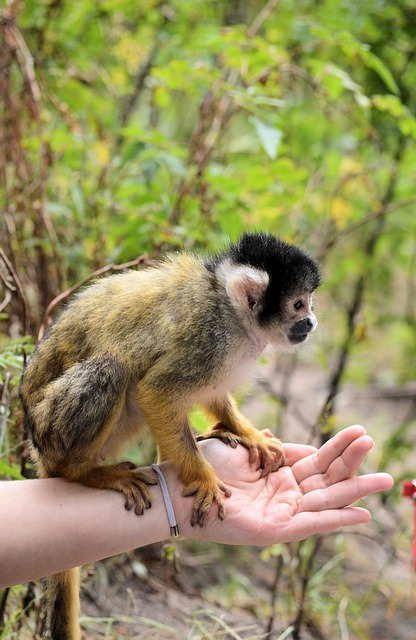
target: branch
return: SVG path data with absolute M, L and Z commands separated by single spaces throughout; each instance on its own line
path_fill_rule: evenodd
M 354 223 L 336 233 L 330 238 L 328 239 L 322 252 L 324 254 L 331 249 L 332 249 L 339 239 L 354 232 L 373 221 L 384 217 L 398 209 L 409 206 L 412 206 L 416 204 L 416 197 L 412 197 L 403 200 L 386 204 L 368 214 L 361 220 L 356 223 Z
M 33 222 L 35 235 L 40 236 L 40 225 L 44 228 L 50 244 L 55 264 L 55 270 L 58 286 L 63 286 L 63 277 L 60 264 L 57 235 L 47 209 L 46 187 L 48 164 L 48 154 L 44 140 L 41 113 L 41 93 L 36 77 L 34 60 L 30 50 L 17 24 L 17 9 L 20 3 L 12 2 L 10 8 L 0 12 L 0 22 L 3 28 L 3 55 L 8 54 L 4 61 L 3 76 L 13 78 L 14 76 L 12 65 L 16 61 L 21 76 L 27 99 L 21 103 L 26 106 L 30 120 L 35 125 L 39 142 L 39 150 L 36 162 L 31 162 L 23 145 L 23 108 L 16 100 L 13 104 L 11 98 L 14 94 L 10 86 L 4 86 L 2 98 L 11 115 L 4 125 L 5 132 L 11 129 L 16 139 L 11 139 L 10 133 L 5 137 L 7 142 L 6 151 L 2 153 L 2 165 L 9 152 L 13 162 L 15 172 L 22 184 L 16 187 L 22 191 L 26 201 L 24 208 L 34 210 L 35 216 Z M 43 250 L 39 248 L 37 269 L 41 275 L 44 271 L 47 260 Z M 47 294 L 46 280 L 37 282 L 40 295 Z M 7 173 L 2 166 L 3 178 L 7 190 Z M 7 217 L 12 217 L 7 209 Z M 22 165 L 26 171 L 22 173 Z M 9 223 L 6 229 L 10 229 Z
M 252 25 L 247 29 L 247 36 L 252 39 L 258 32 L 261 28 L 264 23 L 269 17 L 277 6 L 281 0 L 269 0 L 253 21 Z
M 119 126 L 122 128 L 126 126 L 133 112 L 137 106 L 142 92 L 144 88 L 146 79 L 149 75 L 159 48 L 159 43 L 157 39 L 145 62 L 139 67 L 132 92 L 127 98 L 122 109 Z M 120 149 L 123 139 L 122 133 L 119 133 L 114 144 L 114 154 L 116 155 Z
M 10 291 L 16 293 L 21 308 L 22 318 L 21 317 L 23 335 L 28 335 L 29 331 L 29 325 L 28 306 L 20 279 L 11 262 L 1 247 L 0 248 L 0 256 L 7 268 L 11 276 L 14 283 L 14 287 L 10 286 L 10 283 L 5 280 L 2 275 L 2 280 Z
M 226 68 L 222 77 L 205 95 L 200 105 L 200 118 L 193 130 L 191 137 L 187 165 L 196 167 L 196 179 L 192 176 L 181 180 L 178 186 L 176 198 L 169 219 L 170 226 L 177 226 L 180 221 L 182 205 L 185 196 L 196 191 L 196 187 L 201 184 L 207 167 L 212 157 L 215 148 L 232 115 L 237 111 L 237 107 L 233 108 L 233 99 L 230 89 L 221 96 L 219 94 L 222 86 L 226 84 L 230 87 L 235 87 L 240 79 L 240 73 L 235 69 Z M 252 39 L 256 35 L 281 0 L 269 0 L 248 28 L 246 34 L 248 39 Z M 200 189 L 201 194 L 205 193 L 206 189 Z
M 6 371 L 3 382 L 0 399 L 0 451 L 1 451 L 3 442 L 6 432 L 7 421 L 9 417 L 10 399 L 10 394 L 9 385 L 11 376 L 9 371 Z
M 301 637 L 300 632 L 305 613 L 305 608 L 307 592 L 311 578 L 313 577 L 312 569 L 318 552 L 322 542 L 322 536 L 316 536 L 314 542 L 313 547 L 308 558 L 307 559 L 306 564 L 301 570 L 300 576 L 301 590 L 297 614 L 293 623 L 293 629 L 292 636 L 294 640 L 299 640 Z
M 40 145 L 39 152 L 39 169 L 40 173 L 39 182 L 39 203 L 34 203 L 33 208 L 38 214 L 48 235 L 54 259 L 54 265 L 57 277 L 58 286 L 62 286 L 64 281 L 59 253 L 59 244 L 56 232 L 48 211 L 46 191 L 47 175 L 49 160 L 49 155 L 44 141 L 42 120 L 40 111 L 41 107 L 41 92 L 36 77 L 34 67 L 34 61 L 30 51 L 20 31 L 16 28 L 13 28 L 13 35 L 19 46 L 20 56 L 21 61 L 20 63 L 22 75 L 26 78 L 32 98 L 31 104 L 35 107 L 36 120 Z
M 327 429 L 328 422 L 334 411 L 334 401 L 339 392 L 340 383 L 348 362 L 355 335 L 358 314 L 362 306 L 366 285 L 366 274 L 362 273 L 358 277 L 353 288 L 353 295 L 347 311 L 347 331 L 343 342 L 340 348 L 335 368 L 330 378 L 328 394 L 317 420 L 315 427 L 319 429 L 321 436 L 321 445 L 331 437 L 331 431 Z M 383 231 L 388 212 L 395 208 L 392 202 L 398 179 L 398 170 L 405 151 L 407 139 L 401 134 L 394 157 L 394 169 L 391 173 L 381 204 L 378 216 L 376 218 L 374 228 L 370 234 L 364 246 L 364 250 L 367 256 L 373 258 L 377 242 Z

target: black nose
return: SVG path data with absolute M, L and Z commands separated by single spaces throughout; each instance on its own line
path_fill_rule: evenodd
M 316 325 L 316 321 L 313 316 L 307 316 L 307 317 L 294 323 L 291 327 L 288 334 L 289 341 L 293 344 L 297 344 L 306 340 L 310 332 L 314 329 Z
M 315 323 L 313 319 L 309 316 L 305 319 L 306 326 L 308 331 L 311 331 L 315 325 Z
M 295 334 L 303 334 L 308 333 L 314 328 L 315 324 L 315 323 L 312 317 L 309 316 L 305 318 L 296 322 L 292 327 L 291 331 Z

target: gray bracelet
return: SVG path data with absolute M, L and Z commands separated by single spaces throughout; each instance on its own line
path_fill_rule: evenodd
M 174 537 L 179 537 L 179 529 L 177 524 L 176 517 L 174 511 L 167 484 L 165 478 L 161 469 L 158 464 L 152 464 L 151 467 L 153 471 L 157 474 L 161 491 L 165 506 L 169 523 L 171 536 Z

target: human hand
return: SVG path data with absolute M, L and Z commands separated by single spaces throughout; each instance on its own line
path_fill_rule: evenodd
M 261 471 L 248 461 L 248 451 L 242 446 L 232 449 L 218 440 L 213 439 L 200 443 L 205 456 L 214 467 L 220 479 L 230 488 L 232 495 L 226 501 L 226 517 L 222 522 L 218 520 L 215 504 L 211 511 L 204 527 L 191 528 L 185 517 L 181 530 L 184 535 L 227 544 L 244 544 L 261 546 L 304 539 L 310 535 L 330 532 L 344 526 L 368 523 L 372 517 L 366 509 L 348 506 L 367 495 L 392 488 L 393 480 L 388 474 L 379 473 L 356 476 L 357 470 L 374 444 L 363 427 L 356 425 L 342 430 L 318 450 L 306 445 L 284 444 L 285 466 L 265 477 L 261 477 Z

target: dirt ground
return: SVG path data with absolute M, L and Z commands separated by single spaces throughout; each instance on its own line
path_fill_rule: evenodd
M 267 634 L 268 616 L 259 617 L 258 611 L 261 600 L 266 606 L 270 601 L 270 590 L 274 576 L 273 567 L 261 561 L 256 552 L 250 552 L 252 566 L 241 566 L 241 560 L 236 561 L 235 569 L 241 580 L 241 571 L 250 572 L 250 592 L 234 599 L 232 592 L 225 595 L 222 587 L 223 571 L 214 568 L 220 566 L 220 559 L 215 552 L 199 555 L 198 563 L 192 563 L 187 551 L 182 559 L 180 575 L 170 581 L 166 576 L 167 569 L 159 559 L 146 557 L 143 564 L 149 572 L 141 578 L 134 573 L 137 558 L 127 557 L 122 562 L 108 566 L 85 587 L 83 598 L 83 625 L 88 639 L 103 637 L 109 638 L 154 639 L 195 640 L 229 638 L 250 640 L 271 638 L 277 640 L 288 626 L 276 619 L 271 636 Z M 387 640 L 414 640 L 416 633 L 416 601 L 411 599 L 410 575 L 405 567 L 394 561 L 388 571 L 384 583 L 366 613 L 366 634 L 358 636 L 351 631 L 347 634 L 328 635 L 303 627 L 300 637 L 304 640 L 317 640 L 324 638 Z M 365 591 L 370 587 L 372 575 L 358 562 L 352 562 L 346 578 Z M 143 560 L 139 555 L 141 565 Z
M 213 545 L 200 546 L 185 541 L 178 544 L 177 568 L 166 559 L 166 552 L 161 545 L 148 547 L 95 566 L 94 575 L 86 579 L 82 602 L 83 626 L 88 639 L 103 637 L 108 638 L 198 640 L 205 638 L 283 640 L 289 622 L 277 616 L 268 636 L 271 590 L 275 573 L 274 564 L 261 558 L 261 551 L 252 548 L 238 549 Z M 342 577 L 358 597 L 369 598 L 362 626 L 365 634 L 355 635 L 343 619 L 341 604 L 338 614 L 340 632 L 329 634 L 304 626 L 300 637 L 304 640 L 319 640 L 323 638 L 346 640 L 414 640 L 416 636 L 416 581 L 411 566 L 411 542 L 409 534 L 413 508 L 407 500 L 385 507 L 379 497 L 372 497 L 365 502 L 373 514 L 373 523 L 360 532 L 346 536 L 346 557 Z M 396 426 L 404 420 L 416 419 L 415 388 L 379 390 L 346 385 L 337 401 L 338 426 L 361 422 L 377 443 L 364 465 L 363 471 L 375 470 L 382 454 L 382 445 Z M 310 367 L 305 366 L 296 372 L 287 391 L 290 398 L 279 435 L 286 441 L 309 442 L 311 417 L 318 414 L 325 395 L 326 376 Z M 259 427 L 274 426 L 277 405 L 265 401 L 264 382 L 258 380 L 251 393 L 245 400 L 245 412 Z M 274 392 L 281 394 L 282 379 L 272 375 Z M 270 380 L 270 364 L 261 373 Z M 398 464 L 397 476 L 402 472 Z

